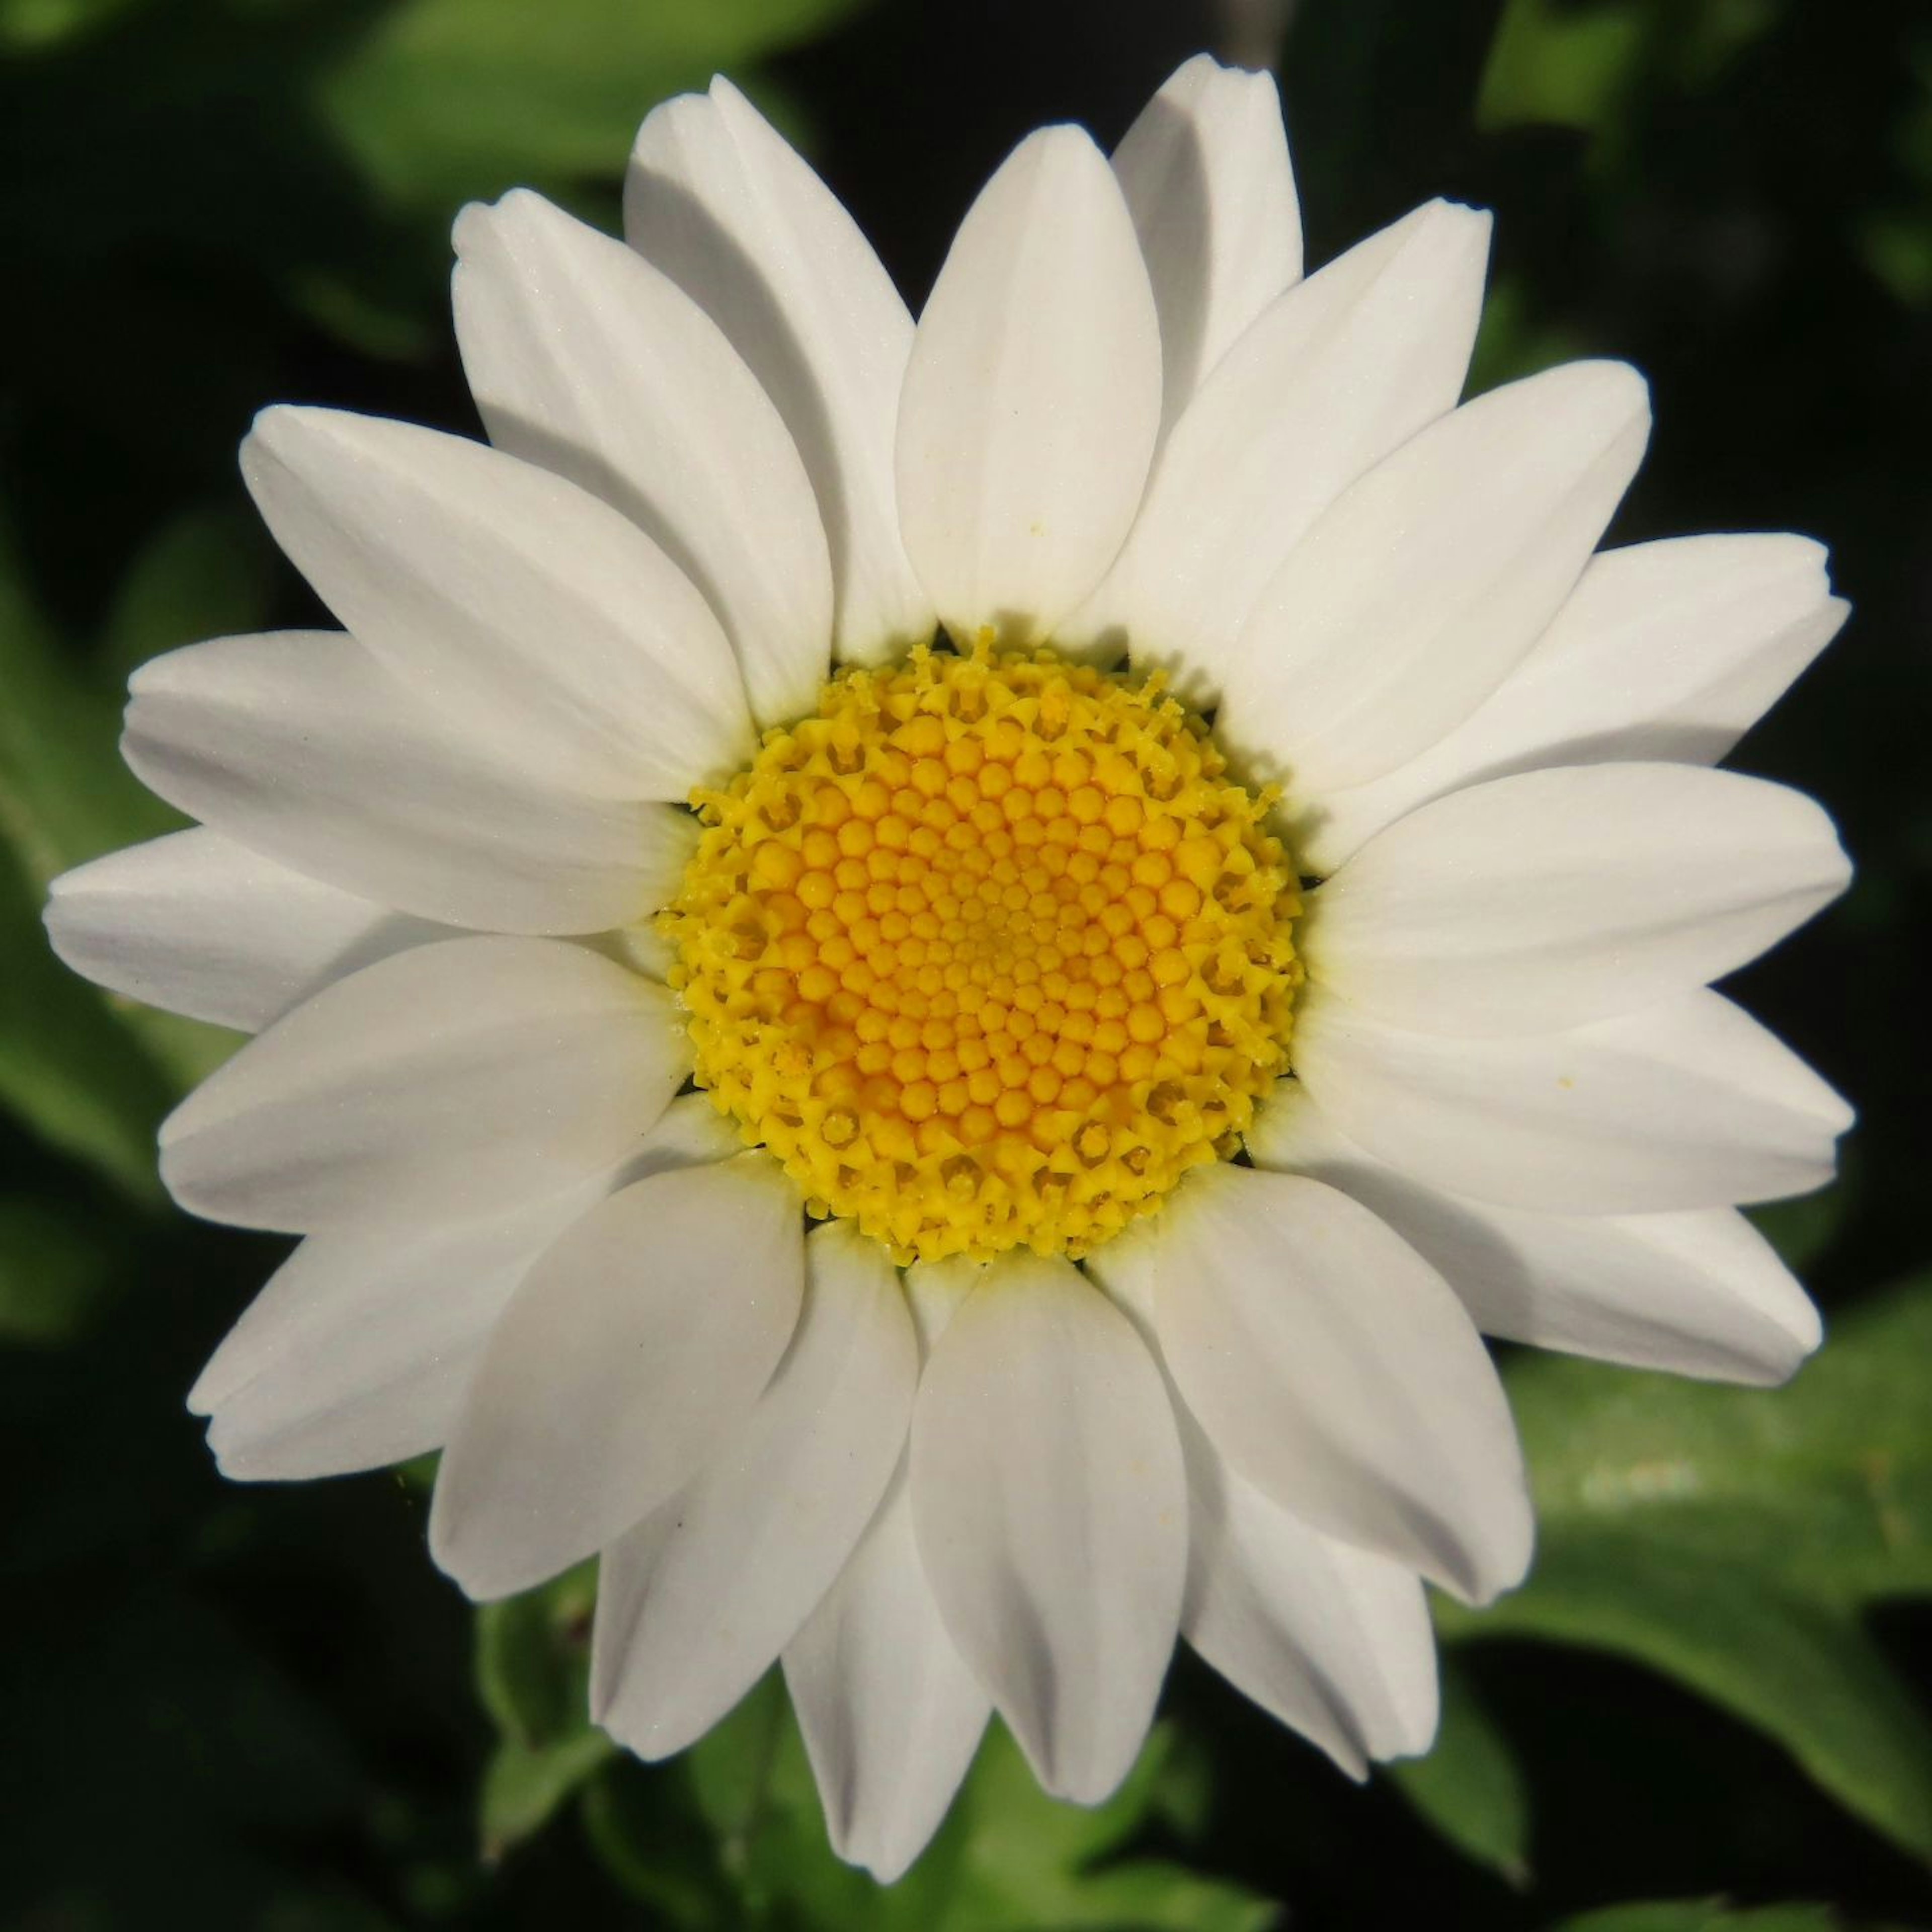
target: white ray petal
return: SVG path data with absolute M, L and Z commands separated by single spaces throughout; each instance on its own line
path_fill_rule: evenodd
M 717 326 L 675 284 L 622 243 L 600 234 L 530 192 L 518 190 L 494 206 L 466 208 L 455 226 L 454 318 L 469 383 L 495 446 L 567 477 L 638 523 L 707 599 L 731 642 L 759 724 L 786 724 L 810 712 L 829 668 L 832 603 L 830 564 L 812 484 L 778 412 Z
M 1418 753 L 1469 714 L 1529 650 L 1575 584 L 1642 458 L 1650 420 L 1643 382 L 1624 364 L 1582 362 L 1552 370 L 1480 396 L 1424 430 L 1345 491 L 1308 532 L 1263 592 L 1228 667 L 1217 731 L 1260 772 L 1288 777 L 1295 805 L 1317 804 L 1329 789 L 1364 783 Z
M 1138 1754 L 1172 1648 L 1186 1564 L 1186 1487 L 1172 1409 L 1157 1369 L 1127 1321 L 1067 1262 L 1026 1256 L 1002 1258 L 952 1316 L 927 1367 L 915 1410 L 911 1462 L 914 1509 L 920 1556 L 952 1638 L 1006 1720 L 1045 1786 L 1056 1795 L 1094 1803 L 1115 1787 Z
M 901 523 L 908 553 L 955 640 L 968 643 L 988 626 L 1014 643 L 1044 638 L 1098 582 L 1121 545 L 1140 500 L 1160 422 L 1160 334 L 1147 274 L 1118 182 L 1089 137 L 1077 129 L 1055 127 L 1029 136 L 1001 166 L 967 213 L 921 318 L 900 401 L 896 459 Z
M 243 477 L 278 542 L 356 640 L 456 724 L 552 784 L 608 797 L 683 800 L 697 783 L 722 778 L 746 761 L 754 743 L 742 682 L 724 632 L 699 592 L 647 536 L 616 511 L 566 479 L 481 443 L 410 424 L 331 410 L 278 406 L 261 414 L 242 448 Z
M 1320 988 L 1310 988 L 1297 1015 L 1295 1070 L 1322 1110 L 1341 1131 L 1392 1166 L 1433 1185 L 1502 1204 L 1563 1214 L 1638 1214 L 1727 1205 L 1809 1192 L 1832 1178 L 1836 1139 L 1852 1119 L 1843 1100 L 1774 1036 L 1722 996 L 1708 991 L 1575 1030 L 1503 1039 L 1458 1039 L 1399 1030 L 1372 1020 Z
M 1251 322 L 1301 274 L 1301 220 L 1276 85 L 1272 76 L 1223 66 L 1204 53 L 1186 60 L 1158 91 L 1117 146 L 1112 159 L 1145 260 L 1158 312 L 1162 352 L 1164 424 L 1170 427 L 1201 382 Z
M 178 1202 L 193 1212 L 242 1226 L 306 1232 L 383 1218 L 458 1218 L 560 1192 L 622 1158 L 656 1122 L 690 1061 L 683 1017 L 665 988 L 581 947 L 549 939 L 466 938 L 417 947 L 377 962 L 325 988 L 246 1046 L 177 1108 L 160 1130 L 161 1176 Z
M 697 827 L 689 814 L 662 804 L 594 797 L 543 781 L 448 728 L 410 687 L 390 675 L 352 639 L 336 634 L 289 632 L 223 639 L 170 652 L 146 664 L 133 678 L 123 755 L 149 788 L 237 842 L 330 885 L 443 924 L 488 931 L 578 934 L 637 922 L 665 902 L 694 848 Z
M 1813 801 L 1786 786 L 1698 766 L 1630 763 L 1544 770 L 1501 778 L 1433 801 L 1377 835 L 1320 888 L 1310 902 L 1304 951 L 1310 975 L 1375 1018 L 1418 1031 L 1474 1035 L 1545 1032 L 1652 1006 L 1718 979 L 1772 946 L 1844 890 L 1851 870 L 1829 820 Z
M 1768 1243 L 1736 1210 L 1724 1208 L 1635 1216 L 1562 1216 L 1499 1206 L 1431 1186 L 1378 1160 L 1330 1125 L 1305 1089 L 1290 1081 L 1259 1114 L 1246 1140 L 1257 1166 L 1312 1175 L 1361 1200 L 1442 1273 L 1486 1334 L 1624 1364 L 1727 1382 L 1765 1384 L 1784 1382 L 1822 1339 L 1819 1312 Z
M 807 1276 L 803 1304 L 789 1350 L 744 1425 L 694 1481 L 604 1549 L 600 1568 L 591 1696 L 594 1719 L 647 1760 L 663 1758 L 696 1741 L 745 1694 L 800 1628 L 850 1556 L 903 1453 L 918 1370 L 918 1347 L 896 1272 L 882 1248 L 845 1222 L 820 1227 L 806 1243 Z
M 1507 1403 L 1485 1348 L 1460 1301 L 1432 1268 L 1368 1210 L 1347 1196 L 1315 1180 L 1222 1165 L 1198 1172 L 1166 1210 L 1155 1297 L 1160 1341 L 1178 1387 L 1218 1452 L 1274 1502 L 1316 1528 L 1390 1556 L 1468 1600 L 1484 1601 L 1519 1581 L 1528 1564 L 1533 1532 L 1526 1478 Z
M 1257 601 L 1293 549 L 1343 490 L 1417 432 L 1454 406 L 1465 377 L 1480 307 L 1490 224 L 1487 215 L 1438 200 L 1365 241 L 1277 299 L 1226 356 L 1181 416 L 1156 459 L 1144 502 L 1120 555 L 1095 593 L 1066 622 L 1057 641 L 1098 656 L 1130 647 L 1136 663 L 1169 665 L 1186 694 L 1204 704 L 1216 696 Z
M 686 291 L 710 316 L 752 371 L 783 417 L 813 484 L 830 547 L 836 594 L 835 650 L 846 662 L 878 662 L 932 632 L 933 611 L 906 556 L 898 532 L 893 470 L 894 423 L 914 328 L 904 304 L 862 232 L 815 174 L 729 82 L 718 78 L 706 96 L 682 95 L 653 110 L 639 134 L 625 188 L 625 225 L 630 244 Z
M 799 1201 L 775 1162 L 752 1153 L 720 1164 L 652 1175 L 620 1191 L 578 1221 L 530 1273 L 503 1312 L 469 1390 L 439 1470 L 430 1531 L 434 1558 L 473 1598 L 495 1598 L 539 1582 L 617 1538 L 695 1478 L 740 1431 L 792 1336 L 805 1274 Z
M 199 826 L 108 854 L 53 880 L 45 918 L 51 946 L 66 964 L 98 985 L 166 1010 L 245 1031 L 258 1031 L 334 980 L 408 946 L 456 935 L 452 930 L 311 880 L 211 830 Z
M 1328 793 L 1297 830 L 1297 848 L 1316 872 L 1328 873 L 1374 832 L 1419 804 L 1472 782 L 1543 766 L 1648 758 L 1711 765 L 1722 758 L 1838 631 L 1850 607 L 1831 594 L 1822 547 L 1804 538 L 1777 534 L 1676 538 L 1601 553 L 1592 559 L 1570 597 L 1526 658 L 1459 727 L 1378 779 Z

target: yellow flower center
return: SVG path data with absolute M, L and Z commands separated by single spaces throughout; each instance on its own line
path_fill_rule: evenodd
M 698 1083 L 786 1167 L 816 1216 L 850 1216 L 903 1262 L 963 1253 L 983 1259 L 1018 1244 L 1076 1258 L 1159 1203 L 1189 1167 L 1236 1152 L 1257 1100 L 1285 1070 L 1298 965 L 1290 931 L 1300 904 L 1292 864 L 1262 824 L 1271 800 L 1232 783 L 1203 722 L 1159 688 L 1040 652 L 1000 655 L 983 646 L 968 658 L 920 648 L 891 671 L 848 670 L 826 686 L 819 715 L 767 734 L 755 761 L 724 790 L 693 795 L 707 828 L 663 924 L 680 955 L 671 977 L 689 1011 Z

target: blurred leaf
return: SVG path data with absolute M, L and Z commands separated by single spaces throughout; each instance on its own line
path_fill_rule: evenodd
M 1850 1932 L 1845 1922 L 1826 1906 L 1800 1904 L 1738 1910 L 1729 1908 L 1722 1900 L 1677 1901 L 1615 1906 L 1562 1921 L 1551 1932 Z
M 1519 1890 L 1529 1884 L 1529 1798 L 1522 1768 L 1511 1746 L 1477 1696 L 1468 1675 L 1450 1656 L 1443 1658 L 1442 1669 L 1442 1712 L 1436 1741 L 1426 1756 L 1389 1766 L 1388 1773 L 1408 1801 L 1456 1848 Z
M 1488 130 L 1520 124 L 1562 125 L 1592 130 L 1607 120 L 1623 97 L 1644 43 L 1648 10 L 1641 0 L 1598 0 L 1598 4 L 1567 7 L 1554 0 L 1511 0 L 1504 13 L 1484 76 L 1477 108 L 1478 125 Z
M 1509 0 L 1492 46 L 1478 99 L 1477 124 L 1488 131 L 1520 125 L 1568 127 L 1598 135 L 1618 130 L 1629 100 L 1640 84 L 1661 79 L 1693 88 L 1708 83 L 1738 51 L 1773 27 L 1780 11 L 1779 0 Z
M 482 1856 L 491 1862 L 537 1832 L 618 1748 L 607 1734 L 585 1722 L 577 1730 L 554 1742 L 532 1747 L 508 1738 L 499 1744 L 486 1770 L 480 1804 Z
M 1856 1148 L 1846 1154 L 1845 1166 L 1832 1184 L 1810 1195 L 1760 1205 L 1747 1210 L 1751 1222 L 1772 1244 L 1786 1266 L 1802 1275 L 1824 1253 L 1844 1221 L 1852 1192 L 1850 1168 L 1857 1157 Z
M 0 528 L 0 687 L 7 696 L 0 709 L 0 835 L 36 892 L 62 871 L 118 846 L 157 835 L 180 821 L 140 785 L 119 760 L 117 750 L 118 699 L 74 678 L 62 661 L 56 640 L 34 604 L 5 531 Z
M 1530 1584 L 1480 1616 L 1442 1605 L 1444 1634 L 1534 1636 L 1604 1648 L 1674 1676 L 1777 1739 L 1818 1784 L 1868 1823 L 1922 1857 L 1932 1858 L 1932 1723 L 1862 1625 L 1861 1611 L 1882 1598 L 1932 1589 L 1932 1408 L 1923 1398 L 1924 1363 L 1932 1359 L 1932 1277 L 1912 1280 L 1845 1319 L 1826 1349 L 1789 1389 L 1773 1393 L 1720 1388 L 1545 1356 L 1520 1360 L 1509 1380 L 1538 1493 L 1540 1546 Z
M 479 1696 L 502 1735 L 485 1774 L 479 1802 L 479 1837 L 485 1858 L 493 1861 L 542 1828 L 556 1810 L 610 1756 L 616 1747 L 590 1722 L 587 1711 L 590 1622 L 596 1592 L 595 1560 L 578 1566 L 541 1588 L 479 1607 L 476 1613 L 476 1676 Z
M 119 586 L 102 632 L 98 656 L 102 673 L 118 686 L 150 658 L 192 642 L 259 629 L 268 619 L 274 580 L 273 554 L 256 520 L 228 507 L 210 506 L 188 511 L 166 524 L 136 553 Z
M 113 1018 L 105 998 L 70 973 L 47 950 L 36 892 L 20 875 L 8 853 L 0 852 L 0 1102 L 50 1144 L 98 1169 L 136 1198 L 152 1202 L 161 1198 L 154 1168 L 154 1136 L 173 1096 L 137 1040 Z
M 0 53 L 28 54 L 49 50 L 111 22 L 113 20 L 145 3 L 145 0 L 0 0 Z
M 1591 352 L 1590 346 L 1570 326 L 1542 323 L 1532 315 L 1527 289 L 1520 280 L 1505 275 L 1498 277 L 1489 290 L 1481 314 L 1466 388 L 1472 396 Z
M 597 1568 L 593 1558 L 537 1589 L 479 1606 L 476 1613 L 476 1672 L 480 1700 L 508 1740 L 531 1749 L 561 1738 L 582 1723 L 586 1704 L 590 1616 L 595 1604 Z
M 110 1294 L 116 1256 L 71 1216 L 36 1200 L 9 1196 L 0 1199 L 0 1343 L 48 1346 L 68 1342 L 86 1329 Z
M 1118 1932 L 1258 1932 L 1276 1921 L 1276 1908 L 1240 1888 L 1157 1859 L 1100 1862 L 1160 1817 L 1197 1810 L 1194 1759 L 1181 1766 L 1181 1792 L 1170 1806 L 1163 1790 L 1175 1754 L 1172 1731 L 1159 1726 L 1121 1790 L 1092 1810 L 1062 1804 L 1042 1794 L 1017 1746 L 999 1726 L 991 1730 L 946 1822 L 913 1870 L 890 1888 L 840 1862 L 830 1850 L 812 1774 L 779 1672 L 774 1671 L 675 1766 L 649 1772 L 627 1761 L 608 1768 L 586 1796 L 586 1819 L 604 1862 L 628 1889 L 684 1928 L 764 1925 L 815 1928 L 817 1932 L 1056 1932 L 1056 1928 L 1109 1928 Z M 700 1829 L 676 1829 L 681 1789 Z M 694 1846 L 708 1842 L 711 1856 L 698 1858 Z
M 320 104 L 332 127 L 373 182 L 394 206 L 433 207 L 444 216 L 464 196 L 495 194 L 515 184 L 612 174 L 620 166 L 643 114 L 657 100 L 807 38 L 852 10 L 859 0 L 556 0 L 537 8 L 523 0 L 402 0 L 383 13 L 323 81 Z

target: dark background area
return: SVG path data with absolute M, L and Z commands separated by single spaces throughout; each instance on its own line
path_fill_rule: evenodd
M 1153 0 L 0 0 L 0 1923 L 26 1928 L 1106 1924 L 1304 1928 L 1551 1928 L 1630 1901 L 1721 1901 L 1601 1927 L 1642 1928 L 1932 1926 L 1932 1416 L 1927 1412 L 1925 990 L 1932 937 L 1928 633 L 1932 633 L 1932 8 L 1898 0 L 1302 1 L 1288 10 L 1279 62 L 1313 266 L 1435 194 L 1495 208 L 1497 244 L 1479 387 L 1580 352 L 1627 357 L 1653 382 L 1658 430 L 1613 536 L 1790 528 L 1823 538 L 1856 615 L 1834 647 L 1733 762 L 1820 796 L 1860 866 L 1851 895 L 1735 990 L 1860 1106 L 1843 1182 L 1769 1223 L 1844 1336 L 1786 1396 L 1615 1396 L 1613 1372 L 1510 1364 L 1538 1474 L 1582 1441 L 1652 1456 L 1684 1437 L 1735 1456 L 1757 1542 L 1702 1516 L 1659 1520 L 1655 1574 L 1604 1558 L 1584 1612 L 1523 1607 L 1444 1621 L 1456 1687 L 1438 1775 L 1353 1786 L 1191 1660 L 1176 1667 L 1152 1768 L 1090 1832 L 986 1763 L 925 1868 L 887 1900 L 830 1866 L 777 1707 L 764 1698 L 685 1766 L 650 1769 L 601 1756 L 569 1706 L 582 1647 L 580 1588 L 480 1622 L 426 1559 L 421 1471 L 252 1491 L 220 1481 L 182 1402 L 194 1374 L 280 1250 L 172 1213 L 152 1181 L 152 1126 L 220 1042 L 96 997 L 45 958 L 36 910 L 53 872 L 169 824 L 112 760 L 118 692 L 133 664 L 196 637 L 301 620 L 306 594 L 250 520 L 232 459 L 254 410 L 274 400 L 327 402 L 475 432 L 446 321 L 447 226 L 460 201 L 528 180 L 610 227 L 630 130 L 653 100 L 725 68 L 799 139 L 866 228 L 916 309 L 971 194 L 1030 127 L 1076 118 L 1109 146 L 1178 61 L 1237 30 L 1229 10 Z M 1883 1481 L 1896 1545 L 1825 1560 L 1858 1484 Z M 1553 1490 L 1545 1546 L 1558 1581 L 1604 1544 Z M 1766 1463 L 1738 1402 L 1793 1404 L 1793 1455 Z M 1792 1610 L 1785 1656 L 1731 1594 Z M 1712 1610 L 1708 1630 L 1662 1610 L 1666 1580 Z

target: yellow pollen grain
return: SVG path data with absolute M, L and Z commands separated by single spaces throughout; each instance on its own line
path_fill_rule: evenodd
M 688 1010 L 698 1084 L 787 1168 L 814 1214 L 850 1216 L 903 1263 L 1026 1247 L 1077 1258 L 1159 1204 L 1186 1171 L 1234 1150 L 1259 1099 L 1285 1070 L 1299 968 L 1291 932 L 1300 906 L 1291 859 L 1264 824 L 1271 800 L 1234 783 L 1204 724 L 1160 687 L 1038 652 L 961 656 L 918 648 L 895 670 L 847 671 L 826 686 L 817 716 L 767 734 L 755 760 L 726 787 L 693 795 L 706 829 L 662 927 L 677 950 L 671 980 Z

